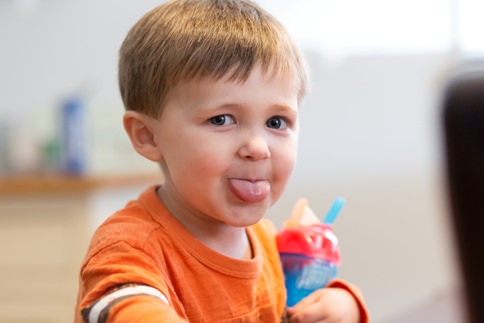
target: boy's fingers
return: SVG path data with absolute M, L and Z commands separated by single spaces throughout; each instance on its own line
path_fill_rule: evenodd
M 320 296 L 321 290 L 317 290 L 315 291 L 304 298 L 295 305 L 287 310 L 289 311 L 287 312 L 291 312 L 293 313 L 302 309 L 318 301 L 318 300 Z
M 290 323 L 297 323 L 301 322 L 308 323 L 325 322 L 325 311 L 322 311 L 320 304 L 316 303 L 311 303 L 290 315 L 289 320 Z

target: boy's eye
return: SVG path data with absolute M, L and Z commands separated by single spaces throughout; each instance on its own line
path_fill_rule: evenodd
M 228 115 L 219 115 L 209 119 L 209 122 L 214 125 L 219 126 L 223 126 L 228 125 L 234 123 L 234 120 L 232 116 Z
M 283 129 L 287 127 L 287 124 L 285 120 L 281 117 L 271 117 L 266 123 L 266 124 L 269 128 L 276 129 Z

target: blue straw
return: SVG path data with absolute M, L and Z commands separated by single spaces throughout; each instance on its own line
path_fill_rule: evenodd
M 340 197 L 337 197 L 333 204 L 331 208 L 325 217 L 323 221 L 323 223 L 327 224 L 332 225 L 336 219 L 345 203 L 344 199 Z

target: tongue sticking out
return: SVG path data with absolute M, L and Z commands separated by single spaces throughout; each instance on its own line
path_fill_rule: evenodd
M 252 182 L 247 180 L 233 179 L 229 179 L 229 187 L 232 193 L 241 200 L 245 202 L 252 203 L 260 202 L 265 199 L 268 195 L 270 191 L 270 183 L 266 181 L 260 181 Z

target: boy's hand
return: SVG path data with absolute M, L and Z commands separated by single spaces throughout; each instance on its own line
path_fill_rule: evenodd
M 332 322 L 345 323 L 358 323 L 360 314 L 357 302 L 353 296 L 347 291 L 341 288 L 323 288 L 310 294 L 293 307 L 287 309 L 287 313 L 289 317 L 289 322 L 294 323 Z

